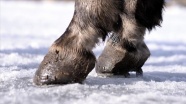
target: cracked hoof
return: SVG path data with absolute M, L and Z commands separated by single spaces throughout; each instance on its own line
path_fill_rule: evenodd
M 95 64 L 95 59 L 94 55 L 90 52 L 83 52 L 85 51 L 73 53 L 73 51 L 66 50 L 64 51 L 60 50 L 56 50 L 54 51 L 49 51 L 49 52 L 44 58 L 35 74 L 34 81 L 35 84 L 38 85 L 44 85 L 55 84 L 59 84 L 78 83 L 82 83 L 82 81 L 86 78 L 90 71 L 94 68 Z

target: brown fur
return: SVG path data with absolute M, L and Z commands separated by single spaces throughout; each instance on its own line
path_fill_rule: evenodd
M 111 37 L 108 41 L 101 55 L 99 56 L 96 67 L 96 72 L 100 75 L 114 75 L 112 74 L 119 75 L 123 75 L 127 77 L 128 77 L 129 73 L 127 72 L 132 71 L 136 71 L 136 76 L 140 76 L 144 73 L 143 72 L 141 68 L 149 57 L 150 56 L 150 52 L 144 41 L 144 37 L 146 29 L 150 29 L 154 26 L 159 24 L 162 18 L 161 19 L 161 14 L 157 16 L 153 17 L 155 21 L 152 21 L 152 23 L 144 22 L 145 23 L 139 22 L 138 17 L 137 17 L 140 9 L 138 5 L 141 5 L 140 2 L 144 3 L 148 3 L 151 1 L 156 2 L 153 0 L 145 1 L 139 0 L 125 0 L 124 7 L 125 13 L 120 15 L 122 19 L 122 28 L 118 31 L 114 32 Z M 147 16 L 143 18 L 147 18 L 146 22 L 147 21 L 149 21 Z M 160 1 L 164 1 L 162 0 L 157 1 L 157 5 Z M 148 23 L 150 27 L 148 27 L 146 23 Z M 162 8 L 157 8 L 158 11 L 158 9 L 162 10 Z M 154 4 L 149 4 L 152 5 Z M 150 9 L 152 8 L 147 8 Z M 151 10 L 146 10 L 149 11 Z
M 41 63 L 37 71 L 35 76 L 34 81 L 37 85 L 48 84 L 56 84 L 77 83 L 75 82 L 81 83 L 86 77 L 90 71 L 94 68 L 95 64 L 95 57 L 93 54 L 92 49 L 98 41 L 99 36 L 100 37 L 104 39 L 106 37 L 107 33 L 120 27 L 117 23 L 120 21 L 119 14 L 122 13 L 122 0 L 109 0 L 109 2 L 106 0 L 76 0 L 75 5 L 75 12 L 70 24 L 64 33 L 60 38 L 56 40 L 49 50 L 48 54 L 46 55 L 44 59 Z M 111 15 L 113 16 L 108 16 Z
M 102 38 L 104 40 L 109 32 L 113 32 L 116 37 L 119 37 L 119 42 L 114 46 L 107 51 L 103 51 L 107 54 L 105 59 L 112 57 L 115 62 L 109 62 L 113 65 L 109 70 L 113 71 L 114 67 L 121 61 L 123 65 L 123 63 L 128 63 L 125 68 L 131 69 L 129 62 L 134 62 L 136 68 L 137 66 L 141 67 L 144 63 L 150 54 L 148 49 L 143 41 L 143 37 L 146 29 L 150 29 L 157 25 L 157 18 L 156 14 L 159 16 L 158 11 L 153 17 L 154 22 L 148 21 L 147 15 L 149 12 L 147 8 L 143 8 L 143 5 L 149 4 L 151 1 L 155 4 L 161 5 L 159 1 L 163 1 L 163 0 L 109 0 L 75 0 L 75 8 L 74 15 L 69 25 L 63 35 L 56 40 L 50 48 L 49 51 L 41 63 L 38 69 L 35 74 L 34 81 L 37 85 L 48 84 L 56 84 L 77 83 L 75 82 L 81 83 L 86 77 L 90 71 L 94 68 L 96 60 L 92 50 L 95 45 L 98 41 L 98 38 Z M 148 8 L 154 10 L 155 7 L 147 5 Z M 144 16 L 140 10 L 147 11 Z M 111 40 L 111 45 L 108 40 L 108 46 L 113 45 Z M 104 63 L 108 61 L 103 60 Z M 122 67 L 119 71 L 123 70 Z M 143 22 L 139 22 L 140 19 Z M 121 64 L 118 65 L 123 67 Z M 108 56 L 110 54 L 111 52 L 111 56 Z M 114 54 L 116 50 L 116 54 Z M 100 68 L 101 70 L 104 68 Z M 99 72 L 100 70 L 96 71 Z

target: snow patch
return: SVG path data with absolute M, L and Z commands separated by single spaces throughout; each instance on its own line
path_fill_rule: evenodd
M 44 56 L 53 42 L 64 32 L 70 21 L 73 15 L 74 3 L 72 2 L 68 3 L 64 2 L 42 2 L 6 1 L 0 1 L 0 43 L 0 97 L 1 99 L 0 104 L 37 104 L 41 103 L 50 104 L 92 104 L 121 104 L 125 103 L 144 104 L 153 104 L 157 103 L 168 104 L 186 104 L 186 49 L 186 29 L 185 31 L 186 24 L 185 20 L 186 16 L 186 9 L 177 6 L 165 8 L 164 16 L 164 20 L 161 28 L 158 28 L 145 36 L 145 40 L 152 54 L 147 63 L 143 66 L 144 74 L 143 78 L 136 78 L 135 73 L 131 73 L 131 78 L 126 78 L 119 76 L 106 78 L 98 77 L 94 69 L 82 84 L 57 85 L 43 86 L 37 86 L 33 84 L 33 76 Z M 97 58 L 100 55 L 104 47 L 105 43 L 101 43 L 93 50 Z

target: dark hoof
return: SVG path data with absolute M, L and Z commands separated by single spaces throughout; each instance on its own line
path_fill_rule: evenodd
M 99 57 L 98 61 L 97 59 L 96 70 L 97 74 L 103 76 L 105 73 L 106 76 L 110 74 L 112 74 L 112 70 L 114 67 L 114 65 L 110 62 L 112 61 L 107 61 L 103 58 L 105 57 Z
M 133 43 L 129 43 L 125 41 L 127 40 L 120 40 L 118 43 L 118 39 L 111 37 L 108 41 L 102 53 L 99 57 L 96 64 L 96 72 L 99 74 L 105 75 L 109 73 L 115 75 L 123 75 L 126 77 L 128 77 L 128 72 L 133 71 L 135 71 L 137 77 L 143 76 L 143 72 L 141 68 L 144 64 L 150 55 L 150 53 L 147 47 L 144 42 L 138 44 L 138 46 L 130 45 Z M 123 44 L 125 45 L 120 45 Z
M 83 51 L 79 53 L 79 51 L 75 53 L 72 53 L 75 51 L 70 51 L 64 50 L 66 51 L 60 50 L 53 50 L 49 52 L 44 58 L 35 74 L 34 81 L 35 84 L 38 85 L 58 84 L 79 83 L 83 83 L 81 82 L 86 78 L 90 71 L 94 68 L 95 64 L 95 59 L 94 55 L 90 52 L 83 52 Z
M 138 70 L 136 70 L 136 77 L 143 77 L 143 72 L 141 68 Z
M 120 50 L 116 49 L 116 47 L 112 46 L 109 42 L 106 47 L 105 47 L 103 52 L 102 53 L 99 57 L 96 64 L 96 73 L 99 75 L 104 76 L 108 76 L 116 74 L 114 73 L 116 72 L 112 69 L 114 69 L 116 64 L 120 61 L 121 61 L 123 56 L 124 56 L 124 53 Z
M 125 73 L 124 74 L 125 79 L 126 78 L 130 78 L 130 76 L 129 72 Z

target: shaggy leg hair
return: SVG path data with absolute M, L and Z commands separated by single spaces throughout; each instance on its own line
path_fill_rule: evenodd
M 78 83 L 82 83 L 82 81 L 86 78 L 90 71 L 94 68 L 96 60 L 96 59 L 92 51 L 92 49 L 97 42 L 98 42 L 98 38 L 100 37 L 104 40 L 108 32 L 119 30 L 121 26 L 121 21 L 120 14 L 123 13 L 123 0 L 76 0 L 75 3 L 75 10 L 73 18 L 70 24 L 64 33 L 60 38 L 56 40 L 50 48 L 49 51 L 44 58 L 35 74 L 34 81 L 34 83 L 38 85 L 49 84 L 57 84 Z
M 93 69 L 95 65 L 96 59 L 92 51 L 92 49 L 98 41 L 98 38 L 102 38 L 104 40 L 106 36 L 109 32 L 113 33 L 106 46 L 101 56 L 99 57 L 96 70 L 99 73 L 125 74 L 127 77 L 128 71 L 134 70 L 141 75 L 142 71 L 141 68 L 147 59 L 149 57 L 150 53 L 148 49 L 143 40 L 146 28 L 150 30 L 161 22 L 162 19 L 161 14 L 164 2 L 164 0 L 75 0 L 75 8 L 74 15 L 69 26 L 61 37 L 55 41 L 44 58 L 35 74 L 34 83 L 38 85 L 49 84 L 58 84 L 77 83 L 81 83 L 87 76 L 89 72 Z
M 98 59 L 96 67 L 96 72 L 100 75 L 108 76 L 109 75 L 124 75 L 125 77 L 129 77 L 129 71 L 136 71 L 136 76 L 142 76 L 143 74 L 142 67 L 150 55 L 150 52 L 144 41 L 144 35 L 147 28 L 149 31 L 154 28 L 155 26 L 159 26 L 162 20 L 162 11 L 164 4 L 164 0 L 124 0 L 124 11 L 125 12 L 120 15 L 122 19 L 122 27 L 119 31 L 112 33 L 111 37 L 110 38 L 107 42 L 106 46 Z

